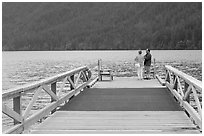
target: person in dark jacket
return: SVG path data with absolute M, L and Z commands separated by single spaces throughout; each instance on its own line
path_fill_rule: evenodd
M 144 69 L 146 74 L 146 78 L 149 79 L 150 79 L 150 73 L 151 59 L 152 55 L 150 53 L 150 49 L 146 49 L 146 55 L 144 57 Z

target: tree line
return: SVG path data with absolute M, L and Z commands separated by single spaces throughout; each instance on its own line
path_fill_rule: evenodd
M 202 49 L 202 2 L 170 3 L 171 2 L 152 3 L 88 3 L 14 3 L 6 3 L 4 2 L 2 6 L 3 11 L 2 22 L 3 27 L 2 30 L 2 49 L 5 50 L 120 50 L 143 49 L 147 48 L 160 50 L 161 49 Z

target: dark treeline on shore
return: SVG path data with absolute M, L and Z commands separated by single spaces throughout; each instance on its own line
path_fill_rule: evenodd
M 2 34 L 2 48 L 4 51 L 11 50 L 88 50 L 92 49 L 96 50 L 111 49 L 143 49 L 147 48 L 154 49 L 202 49 L 202 2 L 196 3 L 191 2 L 181 3 L 169 3 L 165 2 L 161 3 L 110 3 L 103 3 L 99 2 L 91 3 L 29 3 L 18 3 L 4 2 L 2 5 Z

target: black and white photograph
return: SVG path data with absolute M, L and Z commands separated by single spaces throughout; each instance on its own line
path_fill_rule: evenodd
M 128 1 L 22 1 L 9 1 L 3 0 L 1 4 L 2 10 L 2 67 L 2 134 L 116 134 L 202 134 L 202 1 Z

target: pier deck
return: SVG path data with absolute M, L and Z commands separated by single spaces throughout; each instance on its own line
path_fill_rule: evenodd
M 173 97 L 169 90 L 165 87 L 160 85 L 156 79 L 148 80 L 138 80 L 132 76 L 128 78 L 116 78 L 112 81 L 104 81 L 98 82 L 91 88 L 86 88 L 80 93 L 63 106 L 50 117 L 48 118 L 42 123 L 36 127 L 31 130 L 31 133 L 42 133 L 40 134 L 49 133 L 53 134 L 58 133 L 173 133 L 201 133 L 197 128 L 187 116 Z

